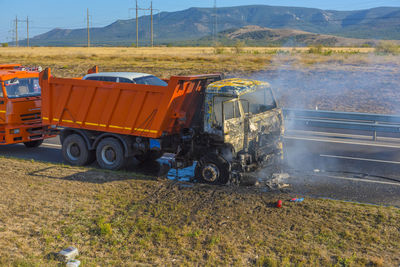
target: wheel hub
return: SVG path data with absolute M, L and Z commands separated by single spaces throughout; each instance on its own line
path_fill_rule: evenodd
M 217 166 L 213 164 L 210 163 L 205 166 L 202 171 L 202 175 L 205 181 L 212 182 L 216 181 L 219 177 L 219 170 Z
M 77 160 L 80 155 L 80 150 L 79 146 L 75 143 L 71 143 L 71 145 L 70 143 L 67 149 L 67 153 L 70 159 L 71 158 L 73 160 Z
M 104 146 L 101 152 L 102 158 L 103 160 L 106 164 L 111 165 L 115 162 L 116 158 L 116 154 L 114 150 L 111 146 Z

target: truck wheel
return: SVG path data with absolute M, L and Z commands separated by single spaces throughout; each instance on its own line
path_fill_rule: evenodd
M 111 170 L 118 170 L 125 166 L 125 162 L 124 149 L 120 142 L 114 138 L 105 138 L 99 143 L 96 149 L 96 153 L 97 161 L 101 168 Z
M 43 142 L 43 138 L 42 140 L 38 140 L 26 142 L 24 142 L 25 147 L 30 148 L 34 148 L 39 147 Z
M 201 158 L 197 163 L 195 170 L 195 177 L 201 182 L 212 184 L 226 184 L 229 180 L 229 167 L 226 161 L 222 157 L 213 154 L 209 154 Z
M 72 165 L 83 166 L 89 164 L 93 162 L 95 158 L 94 151 L 89 151 L 86 144 L 85 140 L 81 136 L 77 134 L 71 134 L 64 139 L 62 146 L 62 151 L 63 157 L 66 161 Z

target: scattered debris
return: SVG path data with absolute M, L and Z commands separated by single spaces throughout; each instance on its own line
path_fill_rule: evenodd
M 272 179 L 271 179 L 266 182 L 266 186 L 267 186 L 272 189 L 281 189 L 285 188 L 290 187 L 290 185 L 286 183 L 282 182 L 290 177 L 288 173 L 275 173 L 272 175 Z
M 304 200 L 304 198 L 293 198 L 289 201 L 292 202 L 303 202 Z
M 68 261 L 66 265 L 66 267 L 79 267 L 81 263 L 79 260 L 74 259 L 69 261 Z
M 75 259 L 75 257 L 79 255 L 78 249 L 72 246 L 68 247 L 69 248 L 64 249 L 57 254 L 57 256 L 59 260 L 64 262 L 68 262 Z

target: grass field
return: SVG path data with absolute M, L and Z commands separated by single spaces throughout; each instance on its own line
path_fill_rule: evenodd
M 53 75 L 60 77 L 77 77 L 85 75 L 89 68 L 98 65 L 100 71 L 128 71 L 150 73 L 163 78 L 168 78 L 173 75 L 187 75 L 222 72 L 229 77 L 253 78 L 265 80 L 271 83 L 282 106 L 312 109 L 317 108 L 329 110 L 352 111 L 375 113 L 400 113 L 398 106 L 400 100 L 399 81 L 400 55 L 376 54 L 373 48 L 323 48 L 319 47 L 305 48 L 292 48 L 204 47 L 193 48 L 189 47 L 123 48 L 83 48 L 53 47 L 13 48 L 0 48 L 0 63 L 9 63 L 14 62 L 26 65 L 40 65 L 44 67 L 51 67 Z
M 7 63 L 14 62 L 31 65 L 40 65 L 44 67 L 50 67 L 54 70 L 54 74 L 60 76 L 75 76 L 85 74 L 88 69 L 94 65 L 99 65 L 101 71 L 139 71 L 151 73 L 164 78 L 168 78 L 172 75 L 193 74 L 217 72 L 225 72 L 231 74 L 250 74 L 262 70 L 274 67 L 274 59 L 278 54 L 280 59 L 279 65 L 285 62 L 308 66 L 316 63 L 331 62 L 358 64 L 368 62 L 369 54 L 373 52 L 373 48 L 324 48 L 316 53 L 309 53 L 310 48 L 242 48 L 238 51 L 234 48 L 217 48 L 207 47 L 193 48 L 189 47 L 157 48 L 78 48 L 50 47 L 10 48 L 0 48 L 0 63 Z M 380 60 L 392 61 L 389 56 Z
M 78 247 L 83 266 L 131 266 L 143 264 L 160 265 L 189 265 L 212 266 L 218 265 L 253 266 L 397 266 L 400 261 L 400 230 L 399 226 L 400 210 L 396 208 L 355 204 L 328 200 L 306 199 L 301 203 L 291 203 L 287 201 L 291 195 L 274 192 L 262 192 L 256 188 L 193 185 L 130 173 L 114 172 L 2 158 L 0 162 L 0 266 L 56 266 L 53 254 L 70 245 Z M 283 208 L 275 208 L 277 199 L 284 199 Z

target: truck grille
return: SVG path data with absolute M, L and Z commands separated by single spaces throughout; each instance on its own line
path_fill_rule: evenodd
M 41 112 L 38 112 L 34 113 L 24 114 L 20 115 L 21 121 L 28 124 L 31 123 L 35 123 L 39 121 L 41 121 Z

